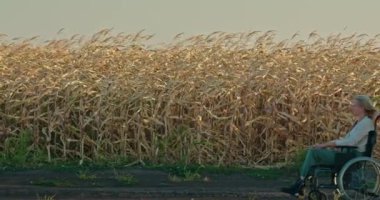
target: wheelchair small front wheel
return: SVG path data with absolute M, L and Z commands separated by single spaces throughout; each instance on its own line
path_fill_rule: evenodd
M 344 199 L 351 200 L 364 200 L 373 199 L 379 196 L 380 188 L 380 171 L 378 163 L 372 159 L 368 157 L 358 157 L 347 162 L 340 171 L 338 177 L 338 187 L 341 194 L 343 195 Z
M 309 192 L 308 196 L 308 200 L 327 200 L 327 195 L 324 193 L 318 190 L 313 190 Z

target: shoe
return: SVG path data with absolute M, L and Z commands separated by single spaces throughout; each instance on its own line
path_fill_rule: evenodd
M 298 197 L 296 196 L 302 195 L 302 190 L 305 185 L 305 181 L 300 179 L 295 182 L 297 183 L 294 183 L 291 187 L 287 188 L 282 188 L 281 190 L 282 192 Z

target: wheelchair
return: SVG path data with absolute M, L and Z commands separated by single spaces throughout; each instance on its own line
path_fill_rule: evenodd
M 365 152 L 359 156 L 355 146 L 336 146 L 338 152 L 335 156 L 335 165 L 319 165 L 313 166 L 311 173 L 307 181 L 305 189 L 304 194 L 305 199 L 314 200 L 324 200 L 328 199 L 328 195 L 320 190 L 323 189 L 331 189 L 335 190 L 334 195 L 341 199 L 354 200 L 380 199 L 380 165 L 372 156 L 373 149 L 376 142 L 377 135 L 376 130 L 377 125 L 380 121 L 380 114 L 377 114 L 374 118 L 375 130 L 369 132 L 368 139 Z M 324 184 L 320 183 L 321 175 L 329 176 L 328 177 L 330 184 Z

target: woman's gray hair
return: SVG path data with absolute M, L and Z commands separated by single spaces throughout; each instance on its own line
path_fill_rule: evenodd
M 365 95 L 358 95 L 353 98 L 362 106 L 366 112 L 368 116 L 372 118 L 377 111 L 372 102 L 369 96 Z

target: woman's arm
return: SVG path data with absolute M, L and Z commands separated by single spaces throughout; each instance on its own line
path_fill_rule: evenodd
M 330 141 L 326 143 L 314 145 L 313 147 L 316 148 L 331 148 L 336 146 L 336 144 L 335 140 L 331 141 Z
M 336 145 L 339 146 L 345 146 L 343 145 L 351 146 L 355 146 L 364 138 L 368 136 L 369 131 L 374 130 L 374 127 L 372 121 L 369 119 L 364 119 L 358 123 L 355 128 L 355 129 L 352 130 L 350 134 L 343 138 L 335 141 Z
M 314 145 L 313 147 L 316 148 L 332 148 L 338 146 L 346 146 L 344 145 L 351 146 L 356 146 L 360 140 L 361 140 L 366 136 L 367 136 L 369 131 L 374 129 L 372 122 L 369 119 L 368 121 L 364 121 L 360 122 L 356 125 L 357 127 L 349 134 L 345 137 L 341 139 L 330 141 L 326 143 Z

